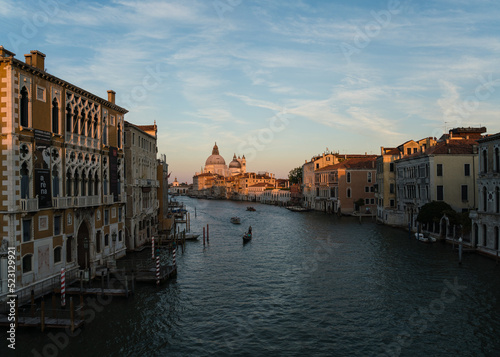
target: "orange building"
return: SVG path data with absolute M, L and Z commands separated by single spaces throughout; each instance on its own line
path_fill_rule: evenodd
M 376 156 L 368 156 L 361 158 L 352 158 L 333 165 L 329 165 L 315 171 L 315 177 L 316 197 L 324 201 L 324 210 L 340 213 L 350 214 L 356 211 L 363 213 L 376 214 L 376 208 L 375 195 L 376 171 L 375 164 Z

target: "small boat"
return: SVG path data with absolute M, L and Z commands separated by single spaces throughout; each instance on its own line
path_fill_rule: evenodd
M 306 212 L 310 211 L 310 209 L 299 206 L 290 206 L 286 208 L 289 210 L 295 212 Z
M 243 242 L 244 243 L 246 243 L 250 242 L 251 238 L 252 240 L 252 234 L 250 233 L 244 233 L 243 238 L 242 236 Z
M 249 206 L 248 208 L 247 206 L 247 211 L 255 211 L 257 210 L 253 207 Z
M 430 237 L 425 237 L 423 233 L 415 233 L 415 238 L 420 241 L 426 243 L 432 243 L 436 242 L 436 238 Z
M 198 240 L 198 238 L 200 235 L 201 234 L 187 233 L 185 235 L 185 240 L 189 240 L 193 241 L 194 240 Z
M 241 221 L 239 217 L 231 217 L 231 223 L 236 224 L 241 224 Z

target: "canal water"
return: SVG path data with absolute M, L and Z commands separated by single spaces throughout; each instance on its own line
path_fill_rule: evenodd
M 449 244 L 425 244 L 409 238 L 407 232 L 377 224 L 367 218 L 362 222 L 350 217 L 337 217 L 318 212 L 296 213 L 279 207 L 255 204 L 256 212 L 245 211 L 248 203 L 181 198 L 191 213 L 191 232 L 202 233 L 202 227 L 209 224 L 210 242 L 204 247 L 201 236 L 199 242 L 187 242 L 185 252 L 177 254 L 178 276 L 176 280 L 161 286 L 137 286 L 134 297 L 96 301 L 86 312 L 87 325 L 72 336 L 58 329 L 44 334 L 31 329 L 17 331 L 17 355 L 24 356 L 429 356 L 500 356 L 500 267 L 492 260 L 476 255 L 465 255 L 462 267 L 457 264 L 457 253 Z M 251 224 L 253 231 L 253 240 L 243 246 L 241 237 Z M 2 331 L 1 356 L 10 355 L 5 347 L 6 334 Z M 229 223 L 232 216 L 241 216 L 242 225 Z

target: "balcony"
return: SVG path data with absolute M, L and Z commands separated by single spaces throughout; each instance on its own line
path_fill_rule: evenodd
M 112 204 L 114 203 L 114 199 L 113 195 L 104 195 L 103 198 L 103 204 Z
M 38 211 L 38 198 L 29 198 L 27 199 L 20 199 L 21 210 L 27 212 L 28 212 Z
M 53 208 L 58 209 L 64 209 L 73 206 L 73 197 L 54 197 L 53 199 L 52 197 L 52 202 Z

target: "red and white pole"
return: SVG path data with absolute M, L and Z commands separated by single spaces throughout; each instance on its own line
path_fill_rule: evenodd
M 173 265 L 175 268 L 176 264 L 176 248 L 174 248 L 173 251 Z
M 61 268 L 61 306 L 63 306 L 63 308 L 66 304 L 65 297 L 65 268 Z
M 154 236 L 152 236 L 152 259 L 156 258 L 155 257 L 155 243 Z
M 157 256 L 156 259 L 156 280 L 157 278 L 156 284 L 159 285 L 160 283 L 160 256 Z

